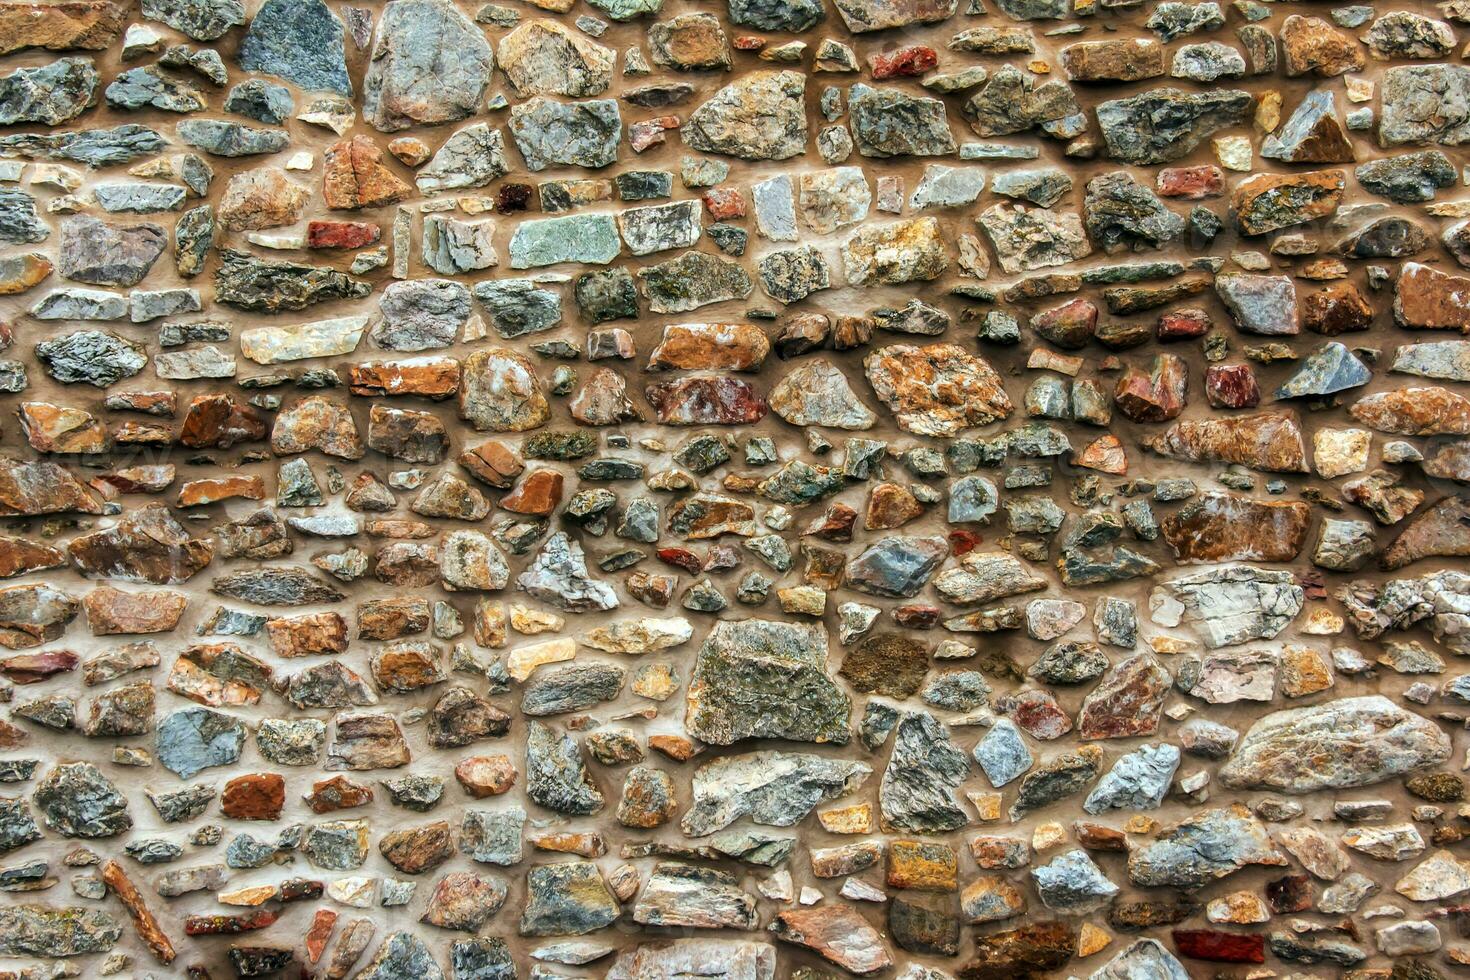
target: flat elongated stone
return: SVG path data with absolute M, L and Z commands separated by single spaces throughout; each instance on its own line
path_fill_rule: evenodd
M 1207 494 L 1196 499 L 1160 523 L 1163 534 L 1179 563 L 1199 563 L 1233 561 L 1289 562 L 1296 558 L 1304 545 L 1310 521 L 1310 508 L 1306 503 L 1258 501 L 1230 494 Z
M 855 975 L 862 976 L 877 972 L 892 965 L 892 958 L 881 936 L 852 906 L 840 903 L 809 909 L 793 909 L 779 912 L 771 928 L 776 937 L 785 942 L 811 949 L 830 962 Z
M 1386 779 L 1438 765 L 1449 756 L 1449 738 L 1433 723 L 1378 696 L 1342 699 L 1315 706 L 1276 712 L 1253 725 L 1219 774 L 1225 785 L 1235 788 L 1258 788 L 1290 793 L 1307 793 L 1326 788 L 1338 789 L 1372 785 Z
M 825 758 L 817 755 L 765 751 L 743 755 L 727 756 L 699 768 L 694 774 L 691 804 L 681 820 L 681 828 L 688 836 L 701 837 L 713 834 L 746 815 L 756 824 L 791 827 L 805 816 L 820 802 L 847 794 L 858 788 L 873 771 L 864 763 Z
M 1150 598 L 1151 615 L 1155 622 L 1172 627 L 1186 621 L 1196 630 L 1207 645 L 1213 648 L 1238 644 L 1251 640 L 1273 638 L 1288 626 L 1304 606 L 1304 592 L 1288 572 L 1261 570 L 1248 565 L 1228 565 L 1220 568 L 1174 579 L 1155 588 Z

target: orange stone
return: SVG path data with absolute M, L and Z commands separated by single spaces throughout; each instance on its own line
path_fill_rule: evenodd
M 356 136 L 333 144 L 324 154 L 323 190 L 327 207 L 334 210 L 351 210 L 381 207 L 401 201 L 410 194 L 411 188 L 385 165 L 382 151 L 369 136 Z
M 280 617 L 268 620 L 265 625 L 267 636 L 276 654 L 288 658 L 340 653 L 348 648 L 347 623 L 337 612 L 324 612 L 295 617 Z
M 507 755 L 473 756 L 462 760 L 455 768 L 455 777 L 467 794 L 473 798 L 479 799 L 503 794 L 513 787 L 518 775 L 516 768 Z
M 272 773 L 257 773 L 235 777 L 226 783 L 221 796 L 221 812 L 227 817 L 244 820 L 277 820 L 280 816 L 285 802 L 285 783 L 282 776 Z
M 511 487 L 516 477 L 524 470 L 524 463 L 515 451 L 503 443 L 493 440 L 488 440 L 477 446 L 467 449 L 456 458 L 456 462 L 478 480 L 490 486 L 503 489 Z
M 528 472 L 518 485 L 501 499 L 499 507 L 513 513 L 542 517 L 549 516 L 560 503 L 563 491 L 563 475 L 558 471 L 547 469 L 539 469 Z
M 180 487 L 177 506 L 184 507 L 202 506 L 230 499 L 263 500 L 267 494 L 263 479 L 260 475 L 236 475 L 224 477 L 206 478 L 186 482 Z

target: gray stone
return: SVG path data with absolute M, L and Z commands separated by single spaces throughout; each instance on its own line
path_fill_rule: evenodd
M 1161 805 L 1180 762 L 1180 751 L 1172 744 L 1145 745 L 1118 759 L 1089 795 L 1083 805 L 1083 809 L 1090 814 L 1100 814 L 1113 809 L 1138 810 L 1156 809 Z
M 726 756 L 699 767 L 693 777 L 691 802 L 681 821 L 680 827 L 687 836 L 704 837 L 714 833 L 747 816 L 758 825 L 791 826 L 803 819 L 820 802 L 842 796 L 858 788 L 873 771 L 863 763 L 807 754 L 764 751 L 744 755 Z
M 154 129 L 134 124 L 124 124 L 112 128 L 83 130 L 56 134 L 16 134 L 0 136 L 0 153 L 32 159 L 67 160 L 95 167 L 125 164 L 142 157 L 154 155 L 167 147 L 167 141 Z M 5 194 L 12 192 L 0 188 L 0 215 L 4 210 Z
M 849 111 L 853 133 L 860 155 L 867 157 L 923 156 L 946 155 L 956 151 L 956 143 L 947 120 L 943 100 L 911 95 L 889 87 L 877 88 L 859 82 L 850 90 Z
M 893 751 L 880 786 L 879 801 L 885 825 L 903 833 L 947 833 L 969 824 L 969 818 L 955 800 L 954 791 L 969 775 L 969 760 L 950 740 L 948 729 L 926 711 L 906 713 L 898 725 Z
M 461 283 L 445 279 L 421 279 L 392 283 L 384 291 L 378 307 L 384 318 L 370 329 L 371 338 L 378 346 L 390 350 L 412 352 L 446 347 L 455 344 L 472 311 L 470 290 Z
M 457 130 L 439 148 L 431 159 L 415 174 L 415 184 L 422 194 L 433 194 L 441 191 L 484 186 L 509 172 L 502 132 L 484 123 L 476 123 Z
M 1162 88 L 1129 98 L 1104 102 L 1097 107 L 1096 114 L 1110 158 L 1136 165 L 1149 165 L 1170 162 L 1186 156 L 1202 141 L 1221 129 L 1245 124 L 1254 104 L 1250 94 L 1242 91 L 1222 90 L 1195 94 L 1172 88 Z
M 148 364 L 144 348 L 115 334 L 98 331 L 79 331 L 43 341 L 36 345 L 36 356 L 51 377 L 64 384 L 84 383 L 103 388 L 139 373 Z M 41 312 L 32 311 L 44 319 Z M 79 317 L 67 316 L 71 320 Z
M 52 127 L 72 120 L 95 103 L 100 77 L 89 58 L 69 57 L 38 67 L 21 67 L 0 78 L 0 126 L 34 122 Z
M 66 837 L 92 839 L 112 837 L 131 829 L 134 821 L 128 811 L 128 800 L 107 777 L 92 763 L 78 762 L 54 766 L 36 786 L 32 799 L 48 827 Z
M 202 707 L 195 706 L 177 710 L 164 717 L 158 724 L 156 756 L 160 764 L 183 779 L 188 779 L 207 768 L 230 765 L 239 759 L 245 740 L 245 726 L 234 717 Z
M 167 231 L 154 223 L 128 226 L 114 225 L 86 215 L 74 215 L 64 220 L 61 226 L 59 272 L 66 278 L 95 285 L 116 286 L 132 286 L 141 281 L 168 244 Z
M 629 209 L 620 212 L 617 219 L 620 231 L 629 251 L 634 255 L 646 255 L 670 249 L 691 247 L 697 243 L 701 234 L 703 209 L 698 199 Z
M 614 216 L 602 214 L 587 214 L 529 220 L 517 225 L 509 246 L 511 267 L 519 270 L 567 262 L 608 264 L 622 251 Z
M 1144 887 L 1172 887 L 1193 891 L 1252 865 L 1273 867 L 1287 865 L 1287 858 L 1274 849 L 1265 827 L 1243 805 L 1235 804 L 1228 807 L 1203 811 L 1160 833 L 1157 837 L 1130 850 L 1128 858 L 1128 872 L 1131 883 Z
M 238 0 L 143 0 L 142 13 L 145 18 L 160 21 L 198 41 L 213 41 L 223 36 L 230 28 L 246 23 L 244 5 Z
M 804 104 L 805 76 L 793 71 L 760 71 L 751 74 L 721 89 L 709 100 L 693 111 L 681 130 L 682 139 L 690 149 L 726 154 L 750 160 L 783 160 L 806 151 L 807 125 Z
M 616 162 L 618 147 L 622 134 L 621 116 L 616 100 L 608 99 L 569 103 L 556 101 L 539 96 L 512 107 L 509 125 L 514 140 L 528 168 L 534 172 L 554 166 L 575 166 L 598 169 Z
M 1384 72 L 1381 83 L 1382 113 L 1379 128 L 1379 143 L 1386 147 L 1408 144 L 1424 144 L 1459 145 L 1470 142 L 1470 67 L 1445 64 L 1392 67 Z M 1426 113 L 1422 107 L 1433 105 L 1435 111 Z
M 363 84 L 362 112 L 364 120 L 381 132 L 395 132 L 417 125 L 434 125 L 460 120 L 479 112 L 496 61 L 483 31 L 448 0 L 396 0 L 383 8 L 378 24 L 375 43 Z M 447 51 L 454 51 L 454 58 L 445 58 Z
M 1031 873 L 1041 900 L 1050 909 L 1068 914 L 1084 914 L 1105 907 L 1119 891 L 1118 886 L 1110 880 L 1082 849 L 1073 849 L 1059 855 L 1045 864 L 1033 868 Z
M 996 720 L 991 729 L 975 746 L 972 754 L 994 788 L 999 789 L 1022 775 L 1031 768 L 1034 760 L 1017 727 L 1010 719 L 1002 718 Z
M 240 43 L 237 59 L 243 70 L 282 78 L 307 91 L 326 91 L 349 97 L 353 96 L 353 87 L 346 68 L 343 24 L 322 0 L 266 0 L 257 11 Z
M 279 152 L 289 144 L 287 132 L 275 129 L 263 129 L 223 120 L 189 119 L 177 124 L 176 133 L 183 142 L 211 154 L 230 158 Z
M 1155 623 L 1169 627 L 1188 623 L 1209 647 L 1214 648 L 1274 637 L 1287 627 L 1303 608 L 1305 595 L 1290 572 L 1264 570 L 1245 565 L 1228 565 L 1174 579 L 1155 588 L 1150 598 L 1151 615 Z

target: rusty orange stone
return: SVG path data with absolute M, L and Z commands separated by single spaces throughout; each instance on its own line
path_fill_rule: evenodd
M 661 341 L 649 356 L 648 370 L 757 371 L 770 351 L 769 341 L 759 327 L 749 323 L 691 323 L 665 326 Z
M 880 483 L 873 488 L 870 495 L 865 516 L 865 527 L 869 530 L 892 529 L 897 528 L 922 515 L 923 507 L 908 489 L 896 483 Z
M 501 499 L 499 507 L 512 513 L 543 517 L 548 516 L 556 509 L 562 498 L 564 477 L 560 472 L 549 469 L 539 469 L 528 472 L 518 485 Z
M 91 591 L 83 600 L 88 626 L 94 635 L 144 634 L 167 632 L 175 629 L 189 601 L 185 595 L 167 590 L 156 590 L 145 592 L 126 592 L 107 586 L 101 586 Z
M 890 842 L 888 850 L 887 883 L 892 888 L 932 891 L 955 891 L 958 886 L 958 857 L 954 849 L 942 843 L 910 840 L 895 840 Z
M 307 226 L 307 247 L 314 249 L 355 249 L 374 244 L 381 239 L 381 227 L 375 223 L 325 220 L 311 220 Z
M 189 448 L 228 448 L 236 443 L 264 439 L 268 431 L 265 422 L 254 408 L 238 401 L 229 394 L 218 393 L 198 396 L 192 399 L 186 410 L 179 439 L 180 443 Z
M 516 452 L 505 444 L 495 440 L 488 440 L 478 445 L 467 449 L 456 458 L 456 462 L 478 480 L 490 486 L 503 489 L 509 488 L 524 469 L 524 463 Z
M 267 492 L 263 479 L 260 475 L 237 475 L 233 476 L 205 478 L 186 482 L 179 489 L 178 506 L 187 508 L 206 505 L 229 499 L 263 500 Z
M 461 761 L 454 769 L 456 780 L 470 797 L 477 799 L 500 795 L 508 791 L 514 786 L 518 773 L 510 758 L 504 755 L 472 756 Z
M 685 762 L 702 752 L 702 747 L 691 739 L 684 736 L 657 734 L 649 737 L 648 744 L 650 749 L 654 750 L 675 761 Z
M 303 946 L 307 955 L 308 962 L 314 964 L 318 962 L 324 952 L 338 917 L 338 913 L 328 908 L 320 908 L 315 913 L 311 924 L 303 940 Z
M 221 796 L 221 812 L 227 817 L 244 820 L 277 820 L 281 814 L 285 799 L 285 782 L 282 776 L 272 773 L 256 773 L 235 777 L 226 783 Z
M 160 926 L 139 892 L 122 867 L 114 860 L 107 860 L 101 866 L 99 876 L 108 889 L 117 897 L 127 910 L 140 938 L 159 962 L 166 965 L 175 959 L 176 953 L 171 942 Z
M 382 152 L 369 136 L 357 136 L 332 144 L 324 154 L 323 192 L 327 207 L 334 210 L 352 210 L 381 207 L 403 200 L 411 193 L 411 187 L 394 174 L 385 163 Z
M 346 652 L 348 645 L 347 625 L 344 618 L 337 612 L 323 612 L 293 617 L 279 617 L 268 620 L 265 625 L 267 636 L 275 653 L 286 658 L 293 658 Z
M 356 783 L 344 776 L 339 775 L 315 782 L 310 793 L 303 798 L 314 812 L 320 814 L 367 805 L 373 801 L 374 793 L 370 787 Z
M 349 370 L 349 386 L 352 394 L 362 396 L 388 396 L 409 395 L 441 400 L 451 397 L 458 392 L 460 384 L 460 363 L 456 358 L 442 357 L 423 357 L 405 360 L 364 362 L 352 365 Z

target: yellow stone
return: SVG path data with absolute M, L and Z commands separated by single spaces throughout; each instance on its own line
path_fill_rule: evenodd
M 1159 826 L 1158 822 L 1153 818 L 1140 814 L 1135 814 L 1129 818 L 1124 827 L 1125 833 L 1137 835 L 1150 835 L 1156 832 Z
M 1302 697 L 1328 689 L 1334 684 L 1334 678 L 1326 658 L 1314 648 L 1288 644 L 1283 649 L 1281 660 L 1281 690 L 1288 697 Z
M 572 660 L 575 656 L 576 650 L 575 640 L 569 637 L 522 646 L 511 650 L 507 659 L 507 670 L 511 677 L 519 681 L 525 681 L 540 665 Z
M 513 629 L 522 634 L 533 635 L 549 632 L 559 632 L 565 627 L 565 618 L 557 614 L 513 603 L 510 607 L 510 624 Z
M 1196 644 L 1188 639 L 1167 635 L 1157 635 L 1148 638 L 1147 641 L 1154 653 L 1164 655 L 1174 655 L 1195 652 Z
M 1034 850 L 1038 852 L 1066 844 L 1069 839 L 1066 828 L 1060 823 L 1054 821 L 1041 824 L 1033 830 L 1032 846 Z
M 812 586 L 794 586 L 778 590 L 777 594 L 782 610 L 787 613 L 819 617 L 824 616 L 826 605 L 826 591 Z
M 1238 172 L 1250 172 L 1253 168 L 1253 152 L 1250 138 L 1243 136 L 1226 136 L 1213 139 L 1213 146 L 1216 157 L 1221 167 Z
M 1314 463 L 1322 479 L 1330 479 L 1367 470 L 1372 439 L 1367 429 L 1337 429 L 1327 428 L 1318 430 L 1313 436 Z
M 1271 917 L 1271 913 L 1261 898 L 1249 891 L 1238 891 L 1210 901 L 1206 908 L 1206 917 L 1210 922 L 1218 924 L 1253 924 L 1267 922 Z
M 272 885 L 257 885 L 217 894 L 216 899 L 220 904 L 235 906 L 245 906 L 252 907 L 261 905 L 273 899 L 276 895 L 276 887 Z
M 1259 94 L 1255 118 L 1256 126 L 1264 132 L 1273 132 L 1280 123 L 1283 98 L 1279 91 L 1270 90 Z
M 1345 89 L 1348 100 L 1353 103 L 1365 103 L 1370 102 L 1374 99 L 1375 85 L 1371 80 L 1356 76 L 1344 76 Z
M 1105 931 L 1089 923 L 1083 923 L 1079 932 L 1077 955 L 1081 958 L 1086 958 L 1106 948 L 1112 942 L 1112 937 Z
M 867 834 L 873 832 L 873 812 L 871 803 L 864 803 L 821 811 L 818 816 L 823 829 L 831 833 L 844 834 Z
M 671 665 L 663 663 L 645 665 L 635 672 L 631 687 L 635 695 L 659 702 L 665 701 L 678 690 L 678 682 Z
M 1001 819 L 1002 807 L 1002 795 L 998 792 L 987 792 L 969 791 L 965 794 L 971 805 L 975 807 L 980 822 L 994 822 Z
M 1340 634 L 1344 629 L 1346 624 L 1344 619 L 1326 607 L 1318 607 L 1310 611 L 1301 628 L 1301 632 L 1308 635 L 1330 636 Z

